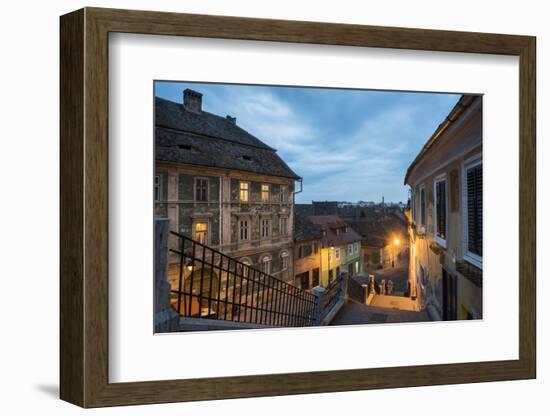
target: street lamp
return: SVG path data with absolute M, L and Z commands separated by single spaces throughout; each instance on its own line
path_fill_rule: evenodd
M 392 256 L 392 269 L 395 265 L 395 259 L 396 255 L 395 252 L 397 248 L 400 244 L 400 239 L 396 237 L 395 237 L 393 241 Z

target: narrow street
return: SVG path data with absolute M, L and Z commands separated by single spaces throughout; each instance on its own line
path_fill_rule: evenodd
M 393 267 L 377 270 L 371 273 L 364 273 L 356 276 L 353 278 L 361 284 L 367 284 L 369 281 L 369 275 L 373 274 L 378 285 L 384 281 L 386 282 L 393 281 L 393 290 L 391 295 L 386 295 L 376 294 L 373 298 L 369 300 L 369 304 L 346 303 L 338 313 L 330 325 L 368 324 L 385 323 L 423 322 L 431 320 L 426 311 L 417 311 L 417 306 L 415 302 L 408 297 L 404 296 L 408 288 L 409 270 L 408 268 L 409 258 L 408 254 L 401 257 L 399 262 Z

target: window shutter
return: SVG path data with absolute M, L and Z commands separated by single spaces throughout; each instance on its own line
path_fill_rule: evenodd
M 467 202 L 468 234 L 468 250 L 473 253 L 482 256 L 482 204 L 483 195 L 482 188 L 483 184 L 482 173 L 482 165 L 479 165 L 467 170 Z

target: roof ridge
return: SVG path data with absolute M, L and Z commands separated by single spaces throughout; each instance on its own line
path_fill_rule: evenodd
M 234 139 L 212 135 L 213 134 L 198 133 L 194 131 L 171 127 L 160 124 L 161 127 L 167 128 L 176 131 L 181 131 L 187 133 L 200 134 L 200 135 L 214 138 L 255 148 L 260 148 L 277 152 L 277 149 L 273 148 L 265 143 L 260 139 L 238 125 L 232 123 L 222 116 L 203 110 L 199 113 L 194 113 L 186 110 L 182 104 L 168 99 L 157 96 L 154 99 L 162 101 L 169 105 L 174 106 L 180 111 L 182 111 L 188 114 L 199 115 L 203 114 L 208 117 L 212 117 L 222 121 L 233 128 L 236 128 L 245 135 L 260 143 L 258 144 L 244 143 Z M 156 121 L 156 116 L 155 119 L 155 125 L 159 125 Z

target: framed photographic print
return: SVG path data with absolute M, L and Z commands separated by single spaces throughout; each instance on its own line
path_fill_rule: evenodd
M 534 37 L 88 8 L 61 16 L 61 398 L 84 407 L 154 403 L 522 379 L 536 377 L 535 288 L 535 41 Z

